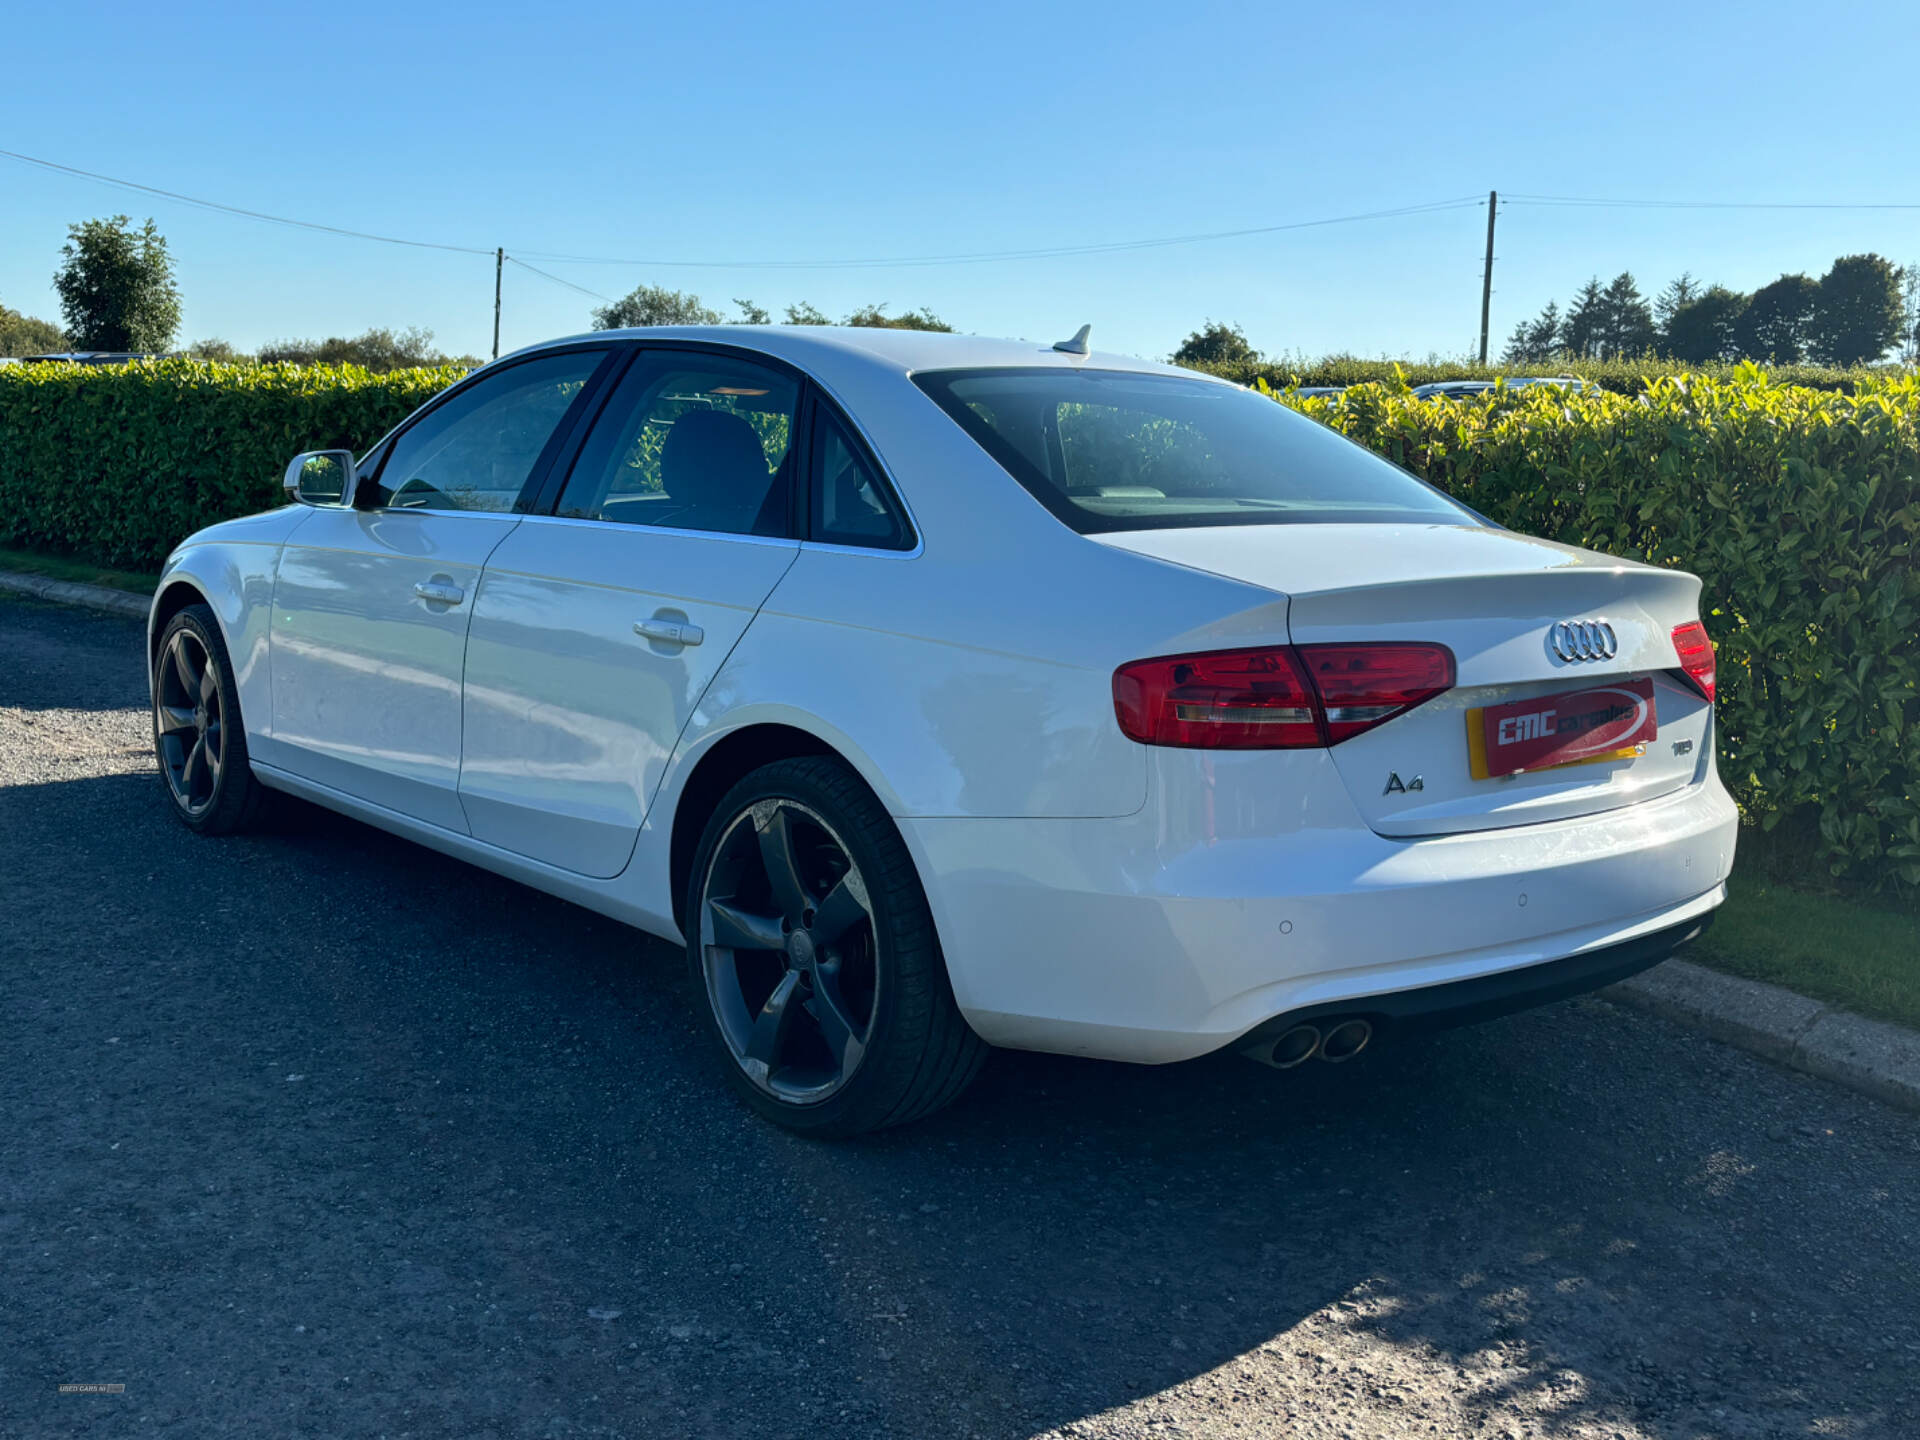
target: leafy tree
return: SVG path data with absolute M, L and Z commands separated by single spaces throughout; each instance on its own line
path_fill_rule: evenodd
M 951 333 L 953 327 L 941 320 L 926 307 L 892 316 L 886 314 L 886 302 L 868 305 L 856 310 L 847 317 L 845 324 L 851 327 L 868 328 L 883 328 Z
M 216 337 L 210 337 L 193 342 L 185 352 L 192 358 L 210 361 L 231 363 L 250 359 L 229 342 Z
M 356 364 L 376 373 L 452 363 L 480 364 L 476 357 L 449 357 L 432 347 L 433 331 L 417 327 L 400 332 L 376 327 L 355 338 L 331 337 L 322 341 L 280 340 L 262 347 L 258 358 L 263 362 L 286 362 L 300 364 Z
M 1171 357 L 1172 363 L 1187 366 L 1225 366 L 1258 364 L 1260 357 L 1247 340 L 1240 327 L 1208 320 L 1202 329 L 1192 333 L 1184 340 Z
M 1833 365 L 1846 366 L 1878 360 L 1899 338 L 1902 316 L 1899 269 L 1878 254 L 1863 254 L 1838 258 L 1819 284 L 1818 304 L 1811 323 L 1816 358 Z
M 1785 274 L 1753 293 L 1736 329 L 1736 346 L 1739 357 L 1782 364 L 1795 364 L 1806 360 L 1812 341 L 1812 322 L 1819 303 L 1819 284 L 1804 274 Z
M 726 323 L 722 315 L 705 304 L 697 295 L 642 285 L 615 304 L 593 311 L 594 325 L 602 329 L 660 325 L 712 325 Z M 884 302 L 858 308 L 841 323 L 849 326 L 951 332 L 953 328 L 927 308 L 890 315 Z M 807 301 L 786 305 L 784 320 L 789 325 L 829 325 L 834 323 L 824 312 Z M 756 325 L 772 323 L 769 311 L 754 301 L 736 298 L 733 303 L 741 313 L 734 323 Z
M 1737 334 L 1741 319 L 1748 305 L 1748 297 L 1718 284 L 1696 293 L 1669 316 L 1665 329 L 1665 350 L 1674 358 L 1694 363 L 1733 360 L 1739 357 Z
M 68 346 L 67 336 L 61 328 L 51 322 L 27 316 L 0 304 L 0 357 L 16 357 L 65 351 Z
M 1652 312 L 1630 272 L 1623 272 L 1608 285 L 1604 295 L 1604 331 L 1600 353 L 1603 358 L 1614 358 L 1644 354 L 1653 347 L 1656 333 Z
M 95 219 L 71 226 L 54 281 L 72 344 L 79 349 L 156 353 L 168 349 L 179 326 L 181 303 L 167 246 L 151 219 L 136 230 L 126 214 L 106 219 Z
M 1902 267 L 1902 297 L 1903 307 L 1902 330 L 1902 358 L 1909 364 L 1920 364 L 1920 260 Z
M 695 295 L 642 284 L 618 301 L 593 311 L 593 324 L 599 329 L 678 325 L 714 325 L 722 323 L 722 316 L 707 306 Z
M 1652 312 L 1630 272 L 1623 272 L 1603 289 L 1595 276 L 1578 292 L 1569 308 L 1562 330 L 1562 348 L 1579 358 L 1611 358 L 1640 355 L 1653 348 L 1657 335 Z
M 1577 358 L 1591 358 L 1600 354 L 1600 346 L 1607 327 L 1607 300 L 1596 276 L 1590 279 L 1575 296 L 1567 311 L 1561 330 L 1562 348 Z
M 1674 315 L 1701 296 L 1704 286 L 1688 272 L 1684 272 L 1671 282 L 1654 301 L 1653 311 L 1657 327 L 1663 335 L 1667 333 Z
M 1553 358 L 1560 352 L 1562 323 L 1558 304 L 1550 300 L 1536 318 L 1517 324 L 1504 353 L 1504 362 L 1512 364 L 1545 361 Z

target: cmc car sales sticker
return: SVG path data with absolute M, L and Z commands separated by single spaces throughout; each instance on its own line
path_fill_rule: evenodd
M 1469 749 L 1473 777 L 1482 779 L 1640 754 L 1658 733 L 1653 681 L 1640 679 L 1467 711 Z

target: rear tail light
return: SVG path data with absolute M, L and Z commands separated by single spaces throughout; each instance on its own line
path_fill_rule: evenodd
M 1672 638 L 1682 669 L 1707 700 L 1714 701 L 1716 693 L 1716 659 L 1713 645 L 1702 623 L 1697 620 L 1675 627 L 1672 632 Z
M 1317 747 L 1324 744 L 1317 702 L 1300 661 L 1290 647 L 1218 652 L 1144 660 L 1120 667 L 1112 677 L 1115 709 L 1122 731 L 1140 743 L 1169 746 L 1245 749 Z
M 1113 677 L 1114 706 L 1122 732 L 1140 743 L 1166 746 L 1236 749 L 1317 748 L 1334 744 L 1370 729 L 1453 686 L 1454 657 L 1444 646 L 1425 644 L 1335 644 L 1213 652 L 1138 661 L 1118 668 Z
M 1359 734 L 1453 687 L 1455 675 L 1453 654 L 1446 647 L 1430 644 L 1329 644 L 1298 647 L 1323 705 L 1329 745 Z

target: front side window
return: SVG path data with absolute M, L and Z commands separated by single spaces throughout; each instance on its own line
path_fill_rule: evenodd
M 385 508 L 511 512 L 537 461 L 607 352 L 589 351 L 547 356 L 521 362 L 481 379 L 437 406 L 397 438 L 379 473 L 378 503 Z
M 561 516 L 741 535 L 784 536 L 789 533 L 788 502 L 796 460 L 792 447 L 799 383 L 772 369 L 724 356 L 657 352 L 641 354 L 614 392 L 572 470 L 555 512 Z
M 1481 523 L 1470 512 L 1411 475 L 1331 430 L 1263 396 L 1232 386 L 1178 376 L 1046 367 L 919 373 L 914 382 L 1051 512 L 1079 533 L 1202 526 L 1314 522 Z

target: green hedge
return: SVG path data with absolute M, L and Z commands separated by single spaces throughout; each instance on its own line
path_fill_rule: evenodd
M 274 506 L 283 500 L 280 484 L 288 459 L 303 449 L 365 449 L 426 399 L 466 373 L 459 366 L 373 374 L 354 366 L 235 365 L 188 360 L 168 360 L 111 367 L 44 364 L 0 367 L 0 544 L 87 557 L 98 564 L 155 571 L 178 540 L 208 523 Z
M 1402 377 L 1409 386 L 1454 379 L 1496 379 L 1501 377 L 1576 375 L 1607 389 L 1630 395 L 1640 394 L 1653 379 L 1684 374 L 1730 379 L 1745 374 L 1741 366 L 1729 364 L 1692 365 L 1655 356 L 1627 360 L 1558 360 L 1508 365 L 1431 361 L 1417 363 L 1330 356 L 1317 359 L 1275 359 L 1250 364 L 1195 367 L 1247 385 L 1262 382 L 1278 390 L 1294 386 L 1339 386 L 1366 383 L 1394 384 Z M 1914 372 L 1897 366 L 1838 368 L 1810 365 L 1774 366 L 1768 372 L 1774 383 L 1850 392 L 1861 385 Z
M 1701 574 L 1705 622 L 1720 647 L 1721 769 L 1752 819 L 1806 833 L 1822 870 L 1870 884 L 1920 885 L 1920 750 L 1908 749 L 1920 679 L 1920 571 L 1920 378 L 1859 374 L 1848 391 L 1784 385 L 1749 366 L 1718 373 L 1646 378 L 1638 394 L 1525 389 L 1460 401 L 1412 399 L 1403 383 L 1358 385 L 1334 402 L 1276 396 L 1404 464 L 1506 526 Z M 462 371 L 452 368 L 373 375 L 354 367 L 237 366 L 173 360 L 105 370 L 51 365 L 0 367 L 0 544 L 80 555 L 103 565 L 152 570 L 179 539 L 205 523 L 277 504 L 284 462 L 302 448 L 364 448 Z
M 1727 377 L 1655 378 L 1636 398 L 1600 391 L 1574 396 L 1542 386 L 1461 401 L 1413 399 L 1402 387 L 1364 385 L 1332 400 L 1276 396 L 1405 466 L 1512 529 L 1695 572 L 1704 580 L 1703 617 L 1719 649 L 1720 768 L 1750 817 L 1769 828 L 1788 820 L 1808 834 L 1813 858 L 1832 875 L 1875 884 L 1920 885 L 1920 748 L 1909 748 L 1920 716 L 1920 570 L 1920 378 L 1863 380 L 1852 394 L 1780 385 L 1750 366 Z

